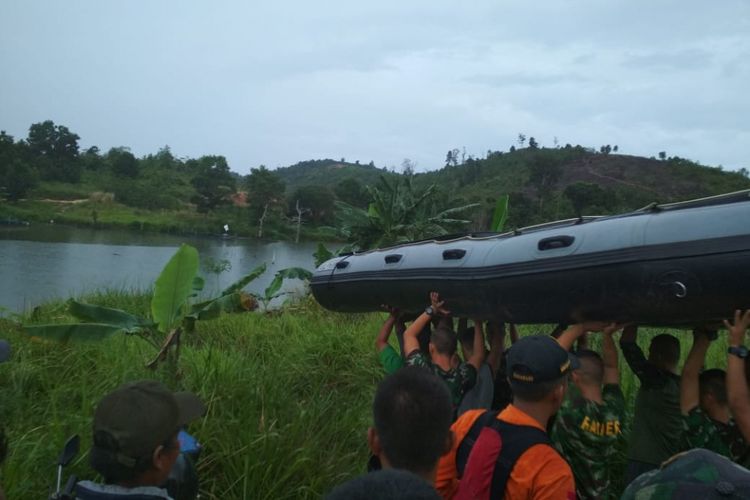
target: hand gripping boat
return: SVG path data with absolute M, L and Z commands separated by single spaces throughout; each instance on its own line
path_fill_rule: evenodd
M 578 218 L 534 226 L 503 234 L 483 233 L 421 241 L 333 258 L 317 268 L 311 282 L 312 293 L 322 306 L 333 311 L 352 312 L 376 311 L 385 304 L 416 313 L 428 305 L 428 292 L 437 290 L 453 315 L 500 319 L 520 323 L 553 323 L 587 319 L 630 321 L 657 326 L 675 326 L 717 321 L 730 317 L 735 309 L 750 308 L 750 190 L 666 205 L 653 204 L 635 212 L 614 216 Z

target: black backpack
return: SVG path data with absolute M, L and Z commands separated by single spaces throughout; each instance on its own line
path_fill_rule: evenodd
M 535 427 L 511 424 L 497 419 L 497 412 L 485 411 L 474 423 L 458 447 L 456 454 L 457 475 L 459 479 L 469 478 L 472 483 L 480 482 L 483 486 L 481 498 L 497 499 L 503 498 L 506 484 L 517 461 L 526 450 L 537 444 L 552 444 L 546 432 Z M 455 499 L 477 498 L 478 491 L 468 491 L 467 482 L 461 481 Z M 478 466 L 488 461 L 495 461 L 491 476 L 487 474 L 488 468 Z M 484 441 L 476 448 L 480 436 L 484 436 Z

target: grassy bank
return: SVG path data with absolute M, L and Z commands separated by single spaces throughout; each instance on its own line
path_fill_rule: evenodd
M 107 229 L 120 229 L 188 235 L 209 235 L 222 233 L 224 224 L 229 224 L 232 235 L 257 237 L 257 226 L 247 219 L 247 211 L 234 207 L 224 207 L 208 214 L 199 213 L 193 210 L 171 210 L 167 209 L 153 210 L 132 207 L 114 202 L 103 203 L 88 200 L 76 202 L 58 201 L 25 200 L 15 203 L 0 203 L 0 220 L 14 219 L 34 223 L 48 223 L 52 220 L 60 224 Z M 297 228 L 290 224 L 282 226 L 267 225 L 263 235 L 265 239 L 294 240 Z M 337 237 L 332 231 L 303 224 L 300 234 L 302 239 L 309 240 L 332 241 Z
M 383 318 L 381 314 L 345 315 L 325 311 L 310 300 L 274 314 L 247 314 L 222 317 L 215 321 L 201 323 L 197 334 L 187 339 L 183 350 L 181 388 L 199 393 L 208 404 L 208 415 L 191 429 L 205 447 L 199 467 L 204 498 L 317 498 L 341 482 L 364 471 L 367 455 L 365 432 L 370 422 L 370 406 L 375 387 L 383 375 L 374 352 L 373 340 Z M 120 383 L 139 378 L 168 379 L 167 374 L 146 369 L 143 364 L 153 356 L 153 349 L 140 339 L 120 336 L 102 342 L 65 345 L 36 341 L 25 336 L 8 320 L 0 320 L 0 338 L 9 339 L 15 351 L 11 361 L 0 366 L 0 418 L 10 439 L 10 454 L 0 472 L 0 479 L 9 498 L 44 498 L 54 478 L 54 461 L 66 437 L 77 432 L 83 438 L 82 452 L 69 470 L 82 478 L 92 478 L 87 462 L 91 419 L 97 400 Z M 88 297 L 89 301 L 146 315 L 149 297 L 112 292 Z M 62 304 L 49 304 L 24 319 L 32 323 L 68 320 Z M 708 367 L 725 366 L 725 339 L 721 338 L 709 351 Z M 625 366 L 622 378 L 625 394 L 631 404 L 638 384 Z M 638 341 L 645 347 L 655 331 L 643 331 Z M 690 335 L 681 335 L 684 358 L 690 345 Z M 522 327 L 522 333 L 547 332 L 548 328 Z

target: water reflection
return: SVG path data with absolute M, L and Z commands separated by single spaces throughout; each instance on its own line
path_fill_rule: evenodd
M 28 227 L 0 227 L 0 306 L 18 312 L 55 298 L 65 298 L 88 291 L 107 288 L 144 289 L 151 285 L 181 242 L 191 244 L 198 249 L 202 258 L 209 257 L 215 261 L 224 259 L 230 262 L 231 269 L 217 276 L 200 269 L 206 280 L 206 293 L 215 293 L 263 263 L 268 265 L 267 272 L 250 284 L 246 289 L 261 294 L 270 283 L 277 270 L 294 266 L 313 270 L 316 243 L 261 242 L 251 239 L 194 238 L 159 234 L 66 227 L 54 225 L 36 225 Z M 293 291 L 300 288 L 300 282 L 288 282 L 283 291 Z

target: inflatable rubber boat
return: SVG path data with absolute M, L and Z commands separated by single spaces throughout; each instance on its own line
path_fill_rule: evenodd
M 437 238 L 333 258 L 318 267 L 311 281 L 312 294 L 324 308 L 344 312 L 378 311 L 383 303 L 411 312 L 421 311 L 428 303 L 428 292 L 438 291 L 453 315 L 499 319 L 521 323 L 554 323 L 588 319 L 630 321 L 657 326 L 675 326 L 717 321 L 729 317 L 736 308 L 750 308 L 750 190 L 673 204 L 653 204 L 634 212 L 616 216 L 586 217 L 549 223 L 504 233 L 478 233 L 457 237 Z

